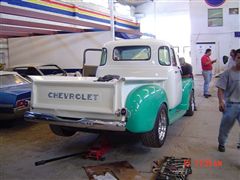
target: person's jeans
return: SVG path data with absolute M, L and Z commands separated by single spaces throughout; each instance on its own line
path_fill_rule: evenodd
M 225 106 L 225 111 L 223 113 L 219 130 L 219 134 L 218 139 L 219 145 L 220 145 L 224 146 L 228 137 L 228 135 L 236 120 L 238 120 L 238 122 L 240 127 L 240 104 L 235 104 L 227 103 Z M 240 143 L 240 138 L 239 141 L 238 143 Z
M 202 72 L 204 79 L 204 88 L 203 86 L 204 95 L 206 94 L 210 94 L 209 93 L 208 91 L 209 87 L 212 77 L 212 71 L 210 70 L 206 70 L 202 71 Z

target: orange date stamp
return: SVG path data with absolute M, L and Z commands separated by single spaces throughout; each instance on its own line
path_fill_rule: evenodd
M 194 163 L 191 163 L 191 161 L 186 159 L 185 161 L 184 159 L 184 166 L 186 167 L 190 167 L 192 165 L 196 168 L 218 168 L 223 166 L 223 162 L 220 160 L 203 159 L 198 160 L 194 160 Z

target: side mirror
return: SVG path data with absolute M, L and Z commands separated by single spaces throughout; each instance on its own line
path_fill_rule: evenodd
M 225 65 L 228 61 L 229 57 L 224 55 L 223 58 L 223 62 Z

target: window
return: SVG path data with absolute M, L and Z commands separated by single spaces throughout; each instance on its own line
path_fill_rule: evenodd
M 239 8 L 229 8 L 229 13 L 230 15 L 234 15 L 239 14 Z
M 108 49 L 104 48 L 103 47 L 102 52 L 100 64 L 100 66 L 104 66 L 106 64 L 107 60 L 107 50 Z
M 172 63 L 173 66 L 177 66 L 177 63 L 175 54 L 173 49 L 171 47 L 171 53 L 170 51 Z
M 45 75 L 50 75 L 59 74 L 63 74 L 66 72 L 60 68 L 56 65 L 43 65 L 36 68 L 42 72 L 40 73 L 43 73 Z M 37 75 L 41 75 L 38 71 L 37 73 L 36 71 Z
M 160 47 L 158 51 L 158 55 L 159 63 L 162 65 L 167 66 L 171 65 L 170 55 L 169 52 L 169 48 L 167 46 L 164 46 Z
M 113 53 L 113 60 L 116 61 L 145 61 L 150 59 L 151 55 L 151 51 L 149 46 L 124 46 L 122 47 L 118 47 L 114 48 Z
M 179 54 L 180 50 L 179 46 L 175 46 L 173 47 L 175 51 L 176 52 Z
M 223 10 L 222 8 L 218 8 L 216 9 L 208 9 L 208 27 L 212 27 L 223 26 Z
M 22 84 L 26 84 L 29 83 L 29 82 L 17 75 L 9 74 L 5 75 L 1 75 L 0 78 L 0 87 L 4 87 L 3 88 L 5 87 L 14 86 Z

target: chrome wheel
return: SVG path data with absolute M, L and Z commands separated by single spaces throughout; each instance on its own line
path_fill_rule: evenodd
M 163 141 L 166 135 L 167 129 L 167 115 L 165 109 L 161 109 L 159 122 L 158 131 L 158 136 L 160 141 Z
M 151 147 L 161 147 L 164 143 L 167 135 L 168 125 L 168 112 L 167 108 L 165 104 L 162 104 L 159 109 L 154 125 L 153 129 L 150 131 L 141 135 L 143 144 L 146 146 Z
M 194 100 L 195 99 L 191 98 L 191 108 L 193 112 L 194 110 Z

